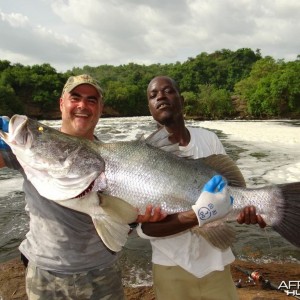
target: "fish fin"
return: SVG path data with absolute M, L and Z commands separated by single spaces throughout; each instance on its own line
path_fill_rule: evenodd
M 220 154 L 214 155 L 216 154 L 203 158 L 204 163 L 213 169 L 218 173 L 226 178 L 231 186 L 244 187 L 246 186 L 245 180 L 241 172 L 235 163 L 228 155 Z
M 92 220 L 94 224 L 96 230 L 98 234 L 101 238 L 106 247 L 115 252 L 119 252 L 125 244 L 126 243 L 128 234 L 130 229 L 129 225 L 123 223 L 119 223 L 115 221 L 113 221 L 108 215 L 104 215 L 99 218 L 92 217 Z
M 135 222 L 136 218 L 137 220 L 138 213 L 137 209 L 127 202 L 122 199 L 103 193 L 98 193 L 99 198 L 101 203 L 101 206 L 104 212 L 108 215 L 114 220 L 121 223 L 125 224 L 129 224 Z
M 96 230 L 105 245 L 112 251 L 117 252 L 121 250 L 124 245 L 125 245 L 130 228 L 128 224 L 134 222 L 137 218 L 138 213 L 136 209 L 122 199 L 98 192 L 91 192 L 81 198 L 76 198 L 65 200 L 58 202 L 61 205 L 90 215 Z
M 198 235 L 200 234 L 203 237 L 210 243 L 214 246 L 220 249 L 224 250 L 231 246 L 235 240 L 236 238 L 236 232 L 231 226 L 226 223 L 215 221 L 216 222 L 207 223 L 205 226 L 201 227 L 196 226 L 191 229 L 192 232 Z
M 295 183 L 282 184 L 278 185 L 279 188 L 283 197 L 283 202 L 276 204 L 276 209 L 279 218 L 275 224 L 272 224 L 272 228 L 292 244 L 298 247 L 300 247 L 300 194 L 300 182 L 293 182 Z
M 129 224 L 133 222 L 137 219 L 138 212 L 135 208 L 123 200 L 119 198 L 102 193 L 98 193 L 100 201 L 101 208 L 103 209 L 104 213 L 99 216 L 92 216 L 92 219 L 97 232 L 101 238 L 104 244 L 111 250 L 115 252 L 120 251 L 127 241 L 128 233 L 130 229 Z

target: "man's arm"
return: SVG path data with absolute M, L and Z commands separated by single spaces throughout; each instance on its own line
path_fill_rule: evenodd
M 198 220 L 193 209 L 188 211 L 169 215 L 160 221 L 153 223 L 145 223 L 141 224 L 141 228 L 144 234 L 148 236 L 157 237 L 162 237 L 172 235 L 186 230 L 198 225 Z M 237 221 L 240 224 L 258 224 L 263 229 L 266 225 L 266 224 L 261 216 L 256 214 L 256 210 L 254 206 L 246 206 L 243 210 L 238 216 Z M 156 217 L 159 218 L 159 213 Z
M 172 235 L 191 228 L 197 225 L 201 227 L 207 223 L 224 217 L 232 209 L 233 197 L 228 192 L 228 188 L 226 180 L 221 175 L 215 175 L 205 184 L 198 199 L 192 207 L 192 209 L 187 211 L 175 214 L 169 215 L 160 222 L 153 224 L 146 223 L 141 225 L 142 232 L 148 235 L 158 237 Z M 154 217 L 157 212 L 157 219 L 159 216 L 160 211 L 157 209 L 154 213 Z
M 186 230 L 198 225 L 198 220 L 194 211 L 191 208 L 191 210 L 184 212 L 168 215 L 162 220 L 154 223 L 149 223 L 151 222 L 141 224 L 141 228 L 144 234 L 150 236 L 156 237 L 160 237 L 172 235 Z M 156 212 L 158 214 L 155 218 L 159 218 L 159 214 Z M 155 216 L 155 213 L 152 215 Z

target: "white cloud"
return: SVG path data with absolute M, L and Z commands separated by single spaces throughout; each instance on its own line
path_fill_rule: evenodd
M 296 0 L 287 1 L 279 0 L 164 0 L 126 0 L 84 0 L 28 0 L 22 7 L 19 0 L 10 0 L 0 4 L 0 45 L 0 59 L 6 59 L 14 63 L 20 62 L 26 64 L 49 63 L 60 71 L 64 71 L 73 67 L 86 65 L 95 66 L 103 64 L 119 65 L 134 62 L 142 64 L 183 61 L 202 52 L 212 52 L 223 49 L 235 50 L 242 48 L 260 49 L 263 56 L 270 55 L 277 59 L 295 60 L 300 52 L 300 41 L 297 37 L 300 29 L 300 2 Z
M 26 26 L 28 23 L 28 19 L 27 17 L 22 15 L 18 13 L 15 13 L 5 14 L 1 12 L 0 13 L 1 21 L 6 22 L 12 27 L 16 28 L 21 27 L 26 27 Z

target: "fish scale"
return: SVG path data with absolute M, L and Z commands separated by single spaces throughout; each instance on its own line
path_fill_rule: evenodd
M 203 165 L 196 168 L 193 161 L 180 158 L 177 159 L 186 163 L 180 165 L 180 169 L 174 162 L 174 157 L 169 154 L 158 149 L 150 146 L 145 142 L 140 141 L 138 142 L 124 142 L 117 149 L 114 144 L 106 144 L 101 146 L 101 156 L 106 163 L 106 168 L 105 172 L 108 185 L 106 193 L 122 198 L 133 206 L 138 207 L 140 212 L 144 213 L 145 209 L 148 204 L 155 206 L 159 206 L 169 214 L 190 209 L 198 198 L 204 184 L 217 173 Z M 189 176 L 185 176 L 188 172 Z M 165 175 L 163 178 L 161 174 Z

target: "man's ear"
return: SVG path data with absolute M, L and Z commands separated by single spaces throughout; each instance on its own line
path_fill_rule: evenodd
M 60 111 L 62 111 L 62 109 L 63 101 L 62 96 L 59 100 Z

